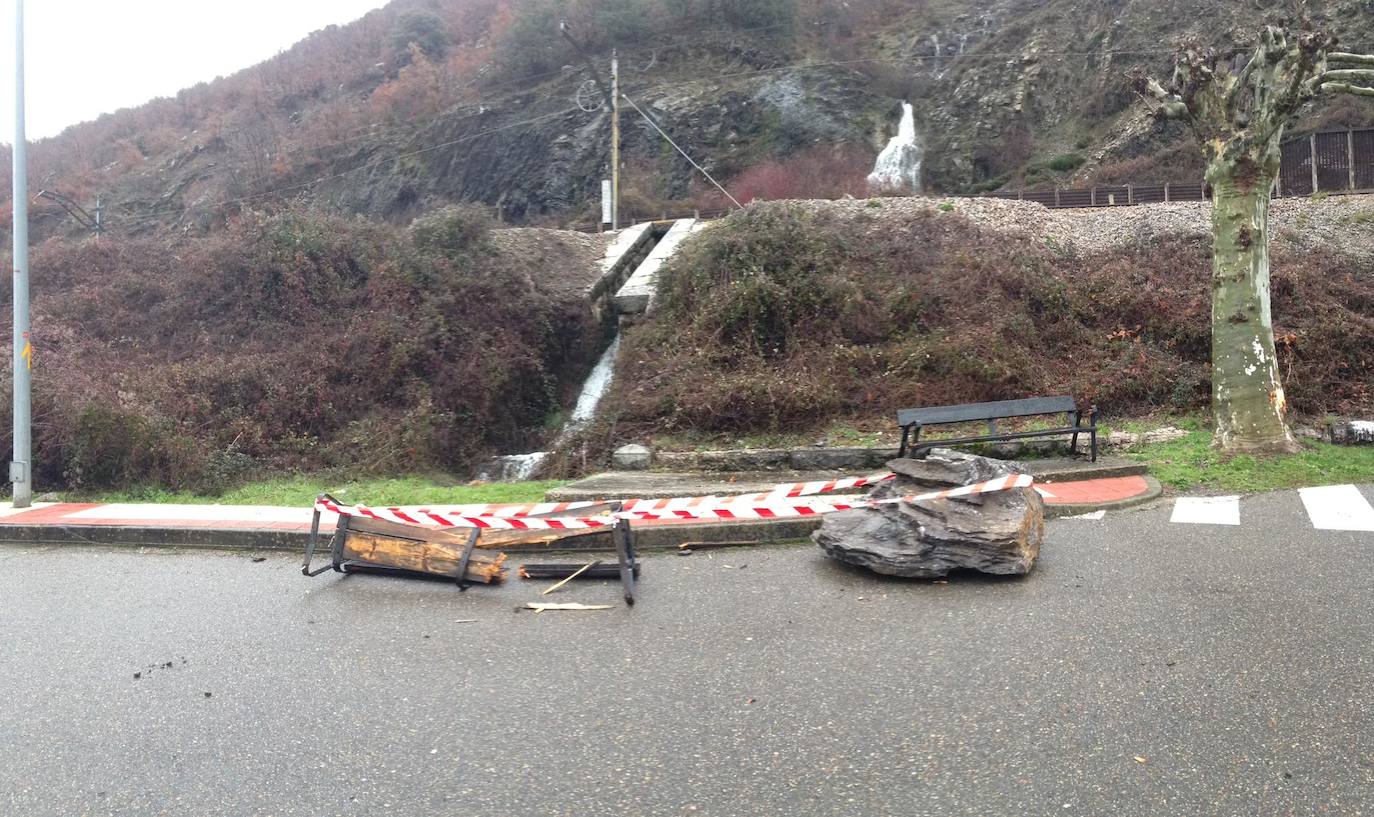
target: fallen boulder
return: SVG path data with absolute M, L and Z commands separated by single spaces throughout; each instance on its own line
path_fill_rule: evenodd
M 1029 574 L 1038 556 L 1044 532 L 1044 505 L 1041 496 L 1031 487 L 999 492 L 916 502 L 903 501 L 828 515 L 811 538 L 831 557 L 887 575 L 915 578 L 939 578 L 961 568 L 992 574 Z M 1019 464 L 938 448 L 922 460 L 900 459 L 888 463 L 896 479 L 880 484 L 868 494 L 870 499 L 890 499 L 986 481 L 1005 475 L 1027 473 Z

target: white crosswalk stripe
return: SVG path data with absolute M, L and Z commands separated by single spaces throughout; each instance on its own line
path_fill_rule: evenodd
M 1374 506 L 1355 485 L 1334 485 L 1299 489 L 1299 494 L 1311 524 L 1315 530 L 1374 532 Z M 1216 497 L 1180 497 L 1175 500 L 1170 519 L 1170 523 L 1237 526 L 1241 524 L 1240 496 L 1220 496 Z M 1102 521 L 1107 515 L 1106 509 L 1092 512 L 1063 517 L 1064 519 Z M 1263 497 L 1255 497 L 1252 502 L 1263 501 Z
M 1223 496 L 1221 497 L 1181 497 L 1176 500 L 1171 518 L 1171 523 L 1223 525 L 1240 525 L 1240 496 Z
M 1299 494 L 1314 528 L 1321 530 L 1350 531 L 1374 531 L 1374 508 L 1353 484 L 1299 489 Z

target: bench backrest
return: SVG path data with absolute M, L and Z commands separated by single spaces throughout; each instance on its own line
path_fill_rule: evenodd
M 897 417 L 899 426 L 928 425 L 1018 417 L 1077 411 L 1076 401 L 1070 396 L 1031 398 L 983 403 L 908 409 L 899 411 Z

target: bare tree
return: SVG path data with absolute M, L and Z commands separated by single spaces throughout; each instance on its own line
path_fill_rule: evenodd
M 1280 167 L 1280 145 L 1285 128 L 1302 105 L 1324 92 L 1374 95 L 1374 56 L 1336 52 L 1334 37 L 1305 27 L 1294 36 L 1282 26 L 1265 25 L 1252 52 L 1214 50 L 1195 41 L 1183 44 L 1176 55 L 1174 73 L 1167 86 L 1137 70 L 1131 77 L 1136 90 L 1152 99 L 1157 117 L 1187 121 L 1200 145 L 1207 161 L 1206 180 L 1212 189 L 1213 211 L 1212 403 L 1216 426 L 1215 445 L 1227 451 L 1292 451 L 1297 447 L 1285 421 L 1286 404 L 1276 358 L 1270 306 L 1269 213 L 1270 194 Z M 1331 65 L 1365 66 L 1332 69 Z

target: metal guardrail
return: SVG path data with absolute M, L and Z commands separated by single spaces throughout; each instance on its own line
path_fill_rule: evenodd
M 1051 190 L 999 191 L 982 194 L 980 197 L 1016 200 L 1033 201 L 1051 208 L 1083 208 L 1129 206 L 1140 204 L 1206 200 L 1207 192 L 1202 184 L 1166 183 L 1153 185 L 1107 185 L 1088 188 L 1056 188 Z
M 1318 132 L 1287 141 L 1281 147 L 1281 165 L 1274 191 L 1274 197 L 1302 197 L 1318 193 L 1354 193 L 1374 190 L 1374 129 Z M 1051 208 L 1092 208 L 1166 202 L 1201 201 L 1210 198 L 1210 190 L 1201 182 L 1134 185 L 1105 185 L 1086 188 L 1056 188 L 1049 190 L 998 191 L 980 194 L 989 198 L 1035 201 Z

